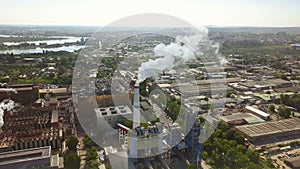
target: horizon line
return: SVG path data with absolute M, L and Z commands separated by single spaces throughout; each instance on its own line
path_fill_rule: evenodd
M 85 24 L 87 25 L 69 24 L 64 25 L 62 24 L 1 24 L 0 22 L 0 27 L 6 26 L 21 27 L 95 27 L 102 28 L 100 27 L 105 27 L 107 26 L 99 25 L 93 25 Z M 253 28 L 300 28 L 300 24 L 299 26 L 273 26 L 251 25 L 204 25 L 204 27 L 213 28 L 240 28 L 244 27 Z M 123 25 L 125 26 L 115 26 L 118 27 L 131 27 L 127 25 Z M 139 28 L 136 26 L 132 26 L 137 28 Z M 148 26 L 149 28 L 151 27 L 149 26 Z M 155 27 L 157 26 L 152 26 Z M 145 27 L 147 27 L 146 25 Z M 157 27 L 159 27 L 158 25 Z

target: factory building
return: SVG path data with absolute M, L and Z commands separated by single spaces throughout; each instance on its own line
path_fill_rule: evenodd
M 285 159 L 284 162 L 285 164 L 286 162 L 286 165 L 293 169 L 300 169 L 300 156 L 296 156 L 298 157 L 293 157 Z
M 163 140 L 163 133 L 162 135 L 163 128 L 162 124 L 158 123 L 157 122 L 154 126 L 150 126 L 146 129 L 143 127 L 136 127 L 136 128 L 129 131 L 129 135 L 128 136 L 130 137 L 128 145 L 129 149 L 129 157 L 132 158 L 141 158 L 150 157 L 162 154 Z
M 169 128 L 168 136 L 166 141 L 167 143 L 170 147 L 170 149 L 174 148 L 177 144 L 178 145 L 183 138 L 183 136 L 182 131 L 178 123 L 173 123 L 169 125 L 168 130 Z
M 237 125 L 250 124 L 264 122 L 264 120 L 250 113 L 235 113 L 231 115 L 228 115 L 220 117 L 220 121 L 221 120 L 231 125 Z
M 291 119 L 287 119 L 276 121 L 260 123 L 243 125 L 241 126 L 235 126 L 235 128 L 249 140 L 252 144 L 257 145 L 264 145 L 279 142 L 292 140 L 300 138 L 300 119 L 292 118 Z
M 200 124 L 200 120 L 197 118 L 193 126 L 190 131 L 186 137 L 185 141 L 187 146 L 187 151 L 189 162 L 194 163 L 198 166 L 196 167 L 199 168 L 201 167 L 201 163 L 203 147 L 203 141 L 201 144 L 201 140 L 200 136 L 203 128 L 202 128 Z
M 16 151 L 4 152 L 6 153 L 0 153 L 0 169 L 18 169 L 39 168 L 58 168 L 58 166 L 54 167 L 55 166 L 51 166 L 51 148 L 52 147 L 48 146 L 47 147 L 43 147 L 37 148 L 27 149 Z
M 38 86 L 31 84 L 15 84 L 14 85 L 10 85 L 6 86 L 10 89 L 13 89 L 10 91 L 4 90 L 0 90 L 0 101 L 9 98 L 14 101 L 21 104 L 29 104 L 33 103 L 37 100 L 39 99 L 39 86 Z
M 72 106 L 72 100 L 60 102 L 56 101 L 54 106 L 52 106 L 53 101 L 49 104 L 45 103 L 44 107 L 39 105 L 31 106 L 22 106 L 20 105 L 14 108 L 13 110 L 4 112 L 4 125 L 0 134 L 0 152 L 15 150 L 20 150 L 24 149 L 42 147 L 47 146 L 51 146 L 52 149 L 58 149 L 62 148 L 62 143 L 65 137 L 75 134 L 74 117 L 74 110 Z
M 117 123 L 124 119 L 132 119 L 132 112 L 130 108 L 126 105 L 125 106 L 109 107 L 96 108 L 95 110 L 98 121 L 99 124 L 103 122 L 104 119 L 109 125 L 110 125 L 114 128 L 118 127 L 117 126 Z

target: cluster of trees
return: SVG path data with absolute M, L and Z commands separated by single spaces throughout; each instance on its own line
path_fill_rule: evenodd
M 67 154 L 65 155 L 64 160 L 64 168 L 67 169 L 79 169 L 80 167 L 80 158 L 77 154 L 77 146 L 79 142 L 79 141 L 76 136 L 71 136 L 66 140 L 66 144 L 68 148 Z
M 300 94 L 295 94 L 291 96 L 287 95 L 281 95 L 281 103 L 286 105 L 289 106 L 296 108 L 299 112 L 300 108 Z
M 168 116 L 174 121 L 176 120 L 181 110 L 181 102 L 176 100 L 174 97 L 171 97 L 171 98 L 167 100 L 167 103 L 165 111 Z
M 114 69 L 113 70 L 113 71 L 117 69 L 119 64 L 121 64 L 119 63 L 125 59 L 121 57 L 104 57 L 101 61 L 106 67 Z
M 144 80 L 142 83 L 141 81 L 139 88 L 140 86 L 140 94 L 143 96 L 148 97 L 151 91 L 154 90 L 153 86 L 149 85 L 148 84 L 148 79 Z
M 287 76 L 284 74 L 280 72 L 279 71 L 276 75 L 276 77 L 284 80 L 288 80 Z M 281 65 L 282 65 L 282 64 L 281 63 Z
M 120 122 L 121 124 L 129 128 L 132 128 L 133 124 L 133 121 L 125 118 L 126 119 L 122 119 Z M 141 122 L 140 125 L 141 127 L 148 128 L 149 124 L 146 122 Z
M 86 134 L 85 133 L 83 140 L 82 140 L 84 145 L 86 148 L 90 148 L 96 146 L 96 143 Z
M 96 159 L 98 159 L 98 155 L 96 147 L 93 146 L 93 147 L 87 149 L 86 154 L 86 168 L 91 169 L 98 169 L 99 163 L 100 162 Z
M 291 112 L 289 108 L 285 106 L 279 106 L 278 111 L 277 111 L 279 116 L 285 119 L 289 118 L 291 114 Z M 275 110 L 275 106 L 273 105 L 269 105 L 269 110 L 272 112 L 276 112 Z
M 278 110 L 279 115 L 283 118 L 286 119 L 290 117 L 291 113 L 290 109 L 288 107 L 284 106 L 280 106 Z
M 47 52 L 40 54 L 24 54 L 18 55 L 19 59 L 16 59 L 15 55 L 10 56 L 4 55 L 0 55 L 0 58 L 7 58 L 0 61 L 0 64 L 6 64 L 1 67 L 0 82 L 23 83 L 31 83 L 36 84 L 40 83 L 47 84 L 71 84 L 72 82 L 73 67 L 74 67 L 78 54 L 68 52 L 60 51 L 58 52 Z M 45 63 L 55 63 L 55 71 L 56 72 L 52 73 L 43 72 L 40 70 L 49 66 Z M 30 62 L 26 62 L 24 59 L 28 57 L 33 58 L 41 58 L 41 61 Z M 18 76 L 26 74 L 26 78 L 21 78 Z
M 71 152 L 67 154 L 64 158 L 64 168 L 67 169 L 79 169 L 80 167 L 80 158 L 77 154 L 76 152 Z
M 221 123 L 216 131 L 212 135 L 204 144 L 203 158 L 214 168 L 240 169 L 241 168 L 247 169 L 268 168 L 275 168 L 270 160 L 266 161 L 262 161 L 259 157 L 259 152 L 249 149 L 245 145 L 245 141 L 243 137 L 239 133 L 233 129 L 228 125 L 224 123 Z
M 98 159 L 97 161 L 98 155 L 96 145 L 96 144 L 89 136 L 85 134 L 83 140 L 82 140 L 84 145 L 87 149 L 86 154 L 86 168 L 91 169 L 98 169 L 99 163 Z

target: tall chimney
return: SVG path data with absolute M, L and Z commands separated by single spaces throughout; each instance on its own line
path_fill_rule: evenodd
M 139 82 L 137 81 L 134 86 L 134 97 L 133 112 L 133 129 L 135 129 L 135 128 L 140 126 L 140 111 L 139 96 Z

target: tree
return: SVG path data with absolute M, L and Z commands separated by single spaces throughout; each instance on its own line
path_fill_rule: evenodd
M 92 147 L 89 149 L 87 149 L 86 154 L 86 161 L 90 161 L 95 160 L 97 159 L 98 155 L 96 147 Z
M 99 162 L 98 164 L 98 160 L 97 162 L 98 155 L 96 147 L 92 147 L 88 149 L 86 153 L 86 167 L 89 168 L 98 168 Z
M 197 169 L 197 165 L 193 163 L 192 163 L 190 164 L 189 164 L 187 168 L 190 169 Z
M 231 97 L 233 93 L 231 92 L 227 92 L 226 97 L 229 98 Z
M 280 116 L 285 119 L 289 118 L 291 114 L 291 112 L 289 108 L 284 106 L 280 106 L 279 108 L 279 112 L 278 110 Z
M 84 143 L 85 147 L 90 148 L 91 148 L 91 147 L 96 145 L 92 139 L 86 134 L 85 133 L 83 140 L 83 145 Z
M 80 167 L 80 157 L 75 153 L 73 152 L 65 156 L 64 161 L 64 168 L 67 169 L 79 169 Z
M 72 136 L 67 139 L 66 144 L 70 151 L 71 150 L 76 151 L 77 149 L 77 145 L 79 142 L 77 138 L 78 137 Z
M 277 73 L 276 77 L 279 78 L 283 79 L 284 80 L 288 80 L 286 75 L 282 73 Z
M 280 97 L 281 104 L 288 104 L 289 100 L 289 95 L 287 95 L 281 94 Z
M 273 168 L 274 167 L 273 162 L 271 158 L 267 158 L 266 161 L 266 163 L 268 167 L 272 167 Z
M 257 163 L 259 162 L 259 153 L 255 151 L 248 149 L 246 153 L 246 154 L 252 162 Z
M 269 110 L 273 112 L 275 111 L 275 106 L 273 105 L 269 105 Z

